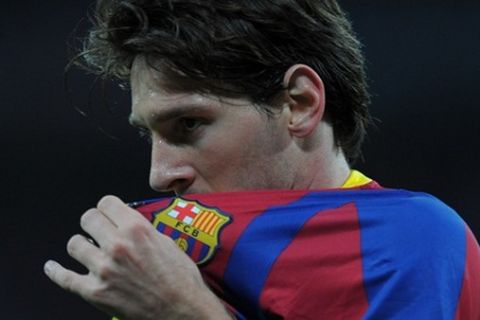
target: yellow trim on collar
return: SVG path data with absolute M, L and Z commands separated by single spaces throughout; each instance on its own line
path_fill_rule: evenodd
M 349 176 L 341 188 L 350 188 L 359 187 L 367 184 L 371 182 L 372 180 L 360 172 L 356 170 L 352 170 Z

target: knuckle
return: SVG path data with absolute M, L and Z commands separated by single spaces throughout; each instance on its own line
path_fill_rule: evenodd
M 112 264 L 108 262 L 103 262 L 98 268 L 98 277 L 102 280 L 106 280 L 112 278 L 115 273 L 114 269 Z
M 117 241 L 111 245 L 110 251 L 110 255 L 113 260 L 121 260 L 124 258 L 129 255 L 130 250 L 127 244 L 122 241 Z

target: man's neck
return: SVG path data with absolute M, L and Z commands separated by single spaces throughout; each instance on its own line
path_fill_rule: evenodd
M 312 178 L 308 187 L 308 189 L 320 189 L 339 188 L 343 186 L 345 182 L 348 178 L 351 172 L 351 169 L 343 154 L 344 153 L 340 151 L 329 159 L 323 159 L 323 168 L 320 169 L 312 173 Z

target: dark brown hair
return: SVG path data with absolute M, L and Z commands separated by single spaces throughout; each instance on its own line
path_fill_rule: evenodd
M 335 0 L 99 0 L 94 13 L 94 24 L 80 56 L 82 65 L 91 71 L 104 77 L 112 76 L 124 79 L 128 77 L 133 60 L 138 55 L 143 55 L 153 64 L 161 68 L 167 79 L 173 79 L 177 89 L 193 89 L 225 96 L 238 95 L 248 97 L 253 103 L 269 109 L 275 97 L 282 89 L 283 76 L 290 66 L 299 63 L 307 64 L 317 72 L 325 84 L 327 105 L 326 110 L 327 116 L 333 127 L 336 144 L 343 150 L 350 164 L 358 157 L 370 118 L 368 110 L 369 98 L 360 43 L 356 38 L 345 14 Z

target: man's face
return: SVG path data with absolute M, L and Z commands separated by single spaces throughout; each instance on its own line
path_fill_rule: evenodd
M 214 192 L 255 189 L 290 188 L 294 179 L 288 150 L 291 143 L 291 136 L 286 128 L 288 121 L 284 111 L 270 118 L 260 112 L 246 100 L 240 99 L 220 98 L 193 93 L 173 93 L 166 90 L 161 84 L 159 73 L 148 66 L 143 59 L 137 58 L 133 65 L 131 74 L 132 104 L 131 123 L 142 127 L 150 133 L 152 145 L 150 180 L 151 188 L 160 191 L 174 191 L 178 194 Z

